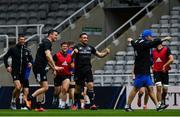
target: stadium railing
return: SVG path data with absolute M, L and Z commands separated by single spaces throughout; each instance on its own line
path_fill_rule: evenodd
M 87 9 L 89 6 L 94 4 L 95 2 L 95 5 L 97 1 L 100 7 L 101 7 L 105 6 L 104 5 L 103 1 L 102 3 L 101 0 L 92 0 L 89 2 L 81 8 L 75 12 L 73 14 L 63 21 L 53 29 L 57 29 L 62 27 L 62 26 L 68 23 L 68 26 L 69 24 L 72 29 L 73 29 L 75 25 L 72 23 L 73 18 L 77 16 L 82 12 L 83 12 L 85 17 L 89 17 L 89 14 L 87 13 Z
M 40 36 L 42 33 L 42 29 L 44 26 L 44 24 L 26 24 L 22 25 L 0 25 L 0 28 L 9 28 L 13 29 L 14 27 L 15 31 L 15 36 L 10 36 L 8 37 L 8 41 L 9 43 L 10 39 L 15 39 L 16 44 L 18 41 L 18 37 L 20 28 L 28 28 L 32 27 L 37 28 L 36 35 L 39 35 L 39 39 L 40 38 L 42 37 Z
M 128 86 L 133 85 L 133 78 L 132 74 L 120 74 L 114 75 L 116 74 L 111 74 L 109 75 L 93 75 L 94 77 L 94 81 L 95 85 L 98 84 L 100 84 L 96 86 L 116 86 L 126 85 Z M 169 76 L 169 85 L 172 86 L 176 85 L 180 85 L 180 73 L 170 73 Z M 108 82 L 108 85 L 106 84 L 107 82 L 105 82 L 105 79 L 107 78 L 111 79 L 111 82 Z M 100 82 L 96 82 L 96 81 L 99 77 L 100 78 Z M 153 75 L 151 75 L 152 77 L 153 79 Z M 118 79 L 118 83 L 117 81 Z
M 105 43 L 108 41 L 108 44 L 110 39 L 112 40 L 110 41 L 116 43 L 116 40 L 115 35 L 121 31 L 121 28 L 122 30 L 125 26 L 130 25 L 131 29 L 131 30 L 135 31 L 136 29 L 136 28 L 133 24 L 133 20 L 138 16 L 145 11 L 150 18 L 152 16 L 152 12 L 149 11 L 149 7 L 152 7 L 150 6 L 156 3 L 156 0 L 153 0 L 150 2 L 143 8 L 133 16 L 121 26 L 118 28 L 112 33 L 101 42 L 94 48 L 98 49 L 102 46 L 105 45 L 109 45 Z
M 72 21 L 73 21 L 73 19 L 77 16 L 82 16 L 81 13 L 82 11 L 83 13 L 83 15 L 88 18 L 89 16 L 88 12 L 87 14 L 87 9 L 90 5 L 94 5 L 94 4 L 98 3 L 99 6 L 102 7 L 104 6 L 104 3 L 100 1 L 103 1 L 101 0 L 92 0 L 86 4 L 81 8 L 75 12 L 70 16 L 60 23 L 60 24 L 53 28 L 54 29 L 59 31 L 60 28 L 62 32 L 63 28 L 64 30 L 64 25 L 68 25 L 67 24 L 72 28 L 76 27 L 75 26 Z M 41 42 L 43 37 L 44 37 L 48 34 L 44 34 L 40 33 L 42 35 L 35 34 L 29 37 L 27 40 L 31 40 L 37 37 L 38 35 L 40 40 L 39 42 Z M 42 30 L 41 31 L 42 33 Z
M 6 54 L 9 47 L 9 43 L 8 43 L 8 35 L 0 35 L 0 40 L 2 38 L 4 39 L 5 38 L 5 42 L 6 44 L 5 44 L 6 46 L 3 48 L 3 53 L 0 56 L 1 59 Z M 2 40 L 4 42 L 4 40 Z M 3 38 L 3 37 L 5 37 Z

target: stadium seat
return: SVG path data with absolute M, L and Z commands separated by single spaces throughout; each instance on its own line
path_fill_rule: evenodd
M 17 11 L 18 5 L 19 4 L 13 4 L 9 6 L 7 10 L 9 12 L 13 12 Z
M 163 15 L 162 17 L 161 15 L 161 20 L 169 20 L 170 18 L 170 16 L 168 15 Z
M 114 69 L 114 66 L 112 65 L 105 65 L 104 68 L 104 70 L 110 70 Z
M 114 66 L 114 70 L 123 70 L 124 69 L 124 65 L 118 65 L 118 64 Z
M 35 12 L 39 10 L 37 8 L 39 7 L 37 3 L 32 3 L 34 4 L 30 4 L 27 9 L 29 11 Z
M 28 5 L 24 3 L 22 3 L 18 6 L 17 11 L 18 12 L 26 12 L 28 8 Z
M 164 19 L 162 20 L 161 18 L 160 23 L 161 24 L 168 24 L 169 22 L 169 20 L 168 19 Z
M 116 63 L 116 65 L 125 65 L 126 63 L 126 61 L 124 60 L 118 60 Z
M 124 51 L 119 51 L 115 54 L 118 56 L 119 55 L 125 56 L 126 54 L 126 52 Z
M 122 55 L 115 55 L 115 59 L 118 61 L 119 60 L 124 60 L 124 56 Z

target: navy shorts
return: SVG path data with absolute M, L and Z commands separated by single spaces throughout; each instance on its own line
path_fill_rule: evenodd
M 85 83 L 92 82 L 93 82 L 93 76 L 91 68 L 87 68 L 89 69 L 76 69 L 75 72 L 75 76 L 74 74 L 75 81 L 77 85 L 85 86 Z
M 138 88 L 144 87 L 153 86 L 153 83 L 150 75 L 136 75 L 134 81 L 134 85 L 137 89 Z
M 156 83 L 161 82 L 163 86 L 164 85 L 168 85 L 169 83 L 169 77 L 168 72 L 153 72 L 154 78 L 154 82 Z
M 40 68 L 33 66 L 33 72 L 35 76 L 36 81 L 40 83 L 40 82 L 47 81 L 47 75 L 46 74 L 47 72 L 48 71 L 42 68 Z
M 17 80 L 21 81 L 20 82 L 23 86 L 23 88 L 29 88 L 29 80 L 25 78 L 25 74 L 20 73 L 22 74 L 18 73 L 14 73 L 16 72 L 12 73 L 11 75 L 13 79 L 13 81 Z
M 69 79 L 70 79 L 71 76 L 59 76 L 57 75 L 54 79 L 54 86 L 57 86 L 55 87 L 60 86 L 61 86 L 64 80 Z

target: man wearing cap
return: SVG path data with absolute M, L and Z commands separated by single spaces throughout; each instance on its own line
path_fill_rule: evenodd
M 163 110 L 164 109 L 168 107 L 158 104 L 158 103 L 152 88 L 153 84 L 152 80 L 151 79 L 150 73 L 150 69 L 152 61 L 151 60 L 150 49 L 155 47 L 164 41 L 171 39 L 171 37 L 166 37 L 162 39 L 153 39 L 153 33 L 151 30 L 147 30 L 147 29 L 142 32 L 142 38 L 135 41 L 131 38 L 129 38 L 127 39 L 129 43 L 131 43 L 134 49 L 135 55 L 134 71 L 135 77 L 134 82 L 134 86 L 129 95 L 127 103 L 125 107 L 125 111 L 133 111 L 132 107 L 131 109 L 131 104 L 136 94 L 139 90 L 142 87 L 146 87 L 148 91 L 148 93 L 153 102 L 156 106 L 156 110 L 159 111 Z

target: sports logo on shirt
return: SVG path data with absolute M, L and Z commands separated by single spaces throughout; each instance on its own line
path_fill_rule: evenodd
M 162 62 L 162 60 L 158 57 L 156 61 L 157 62 Z
M 68 66 L 67 62 L 65 60 L 62 64 L 62 65 L 67 66 Z

